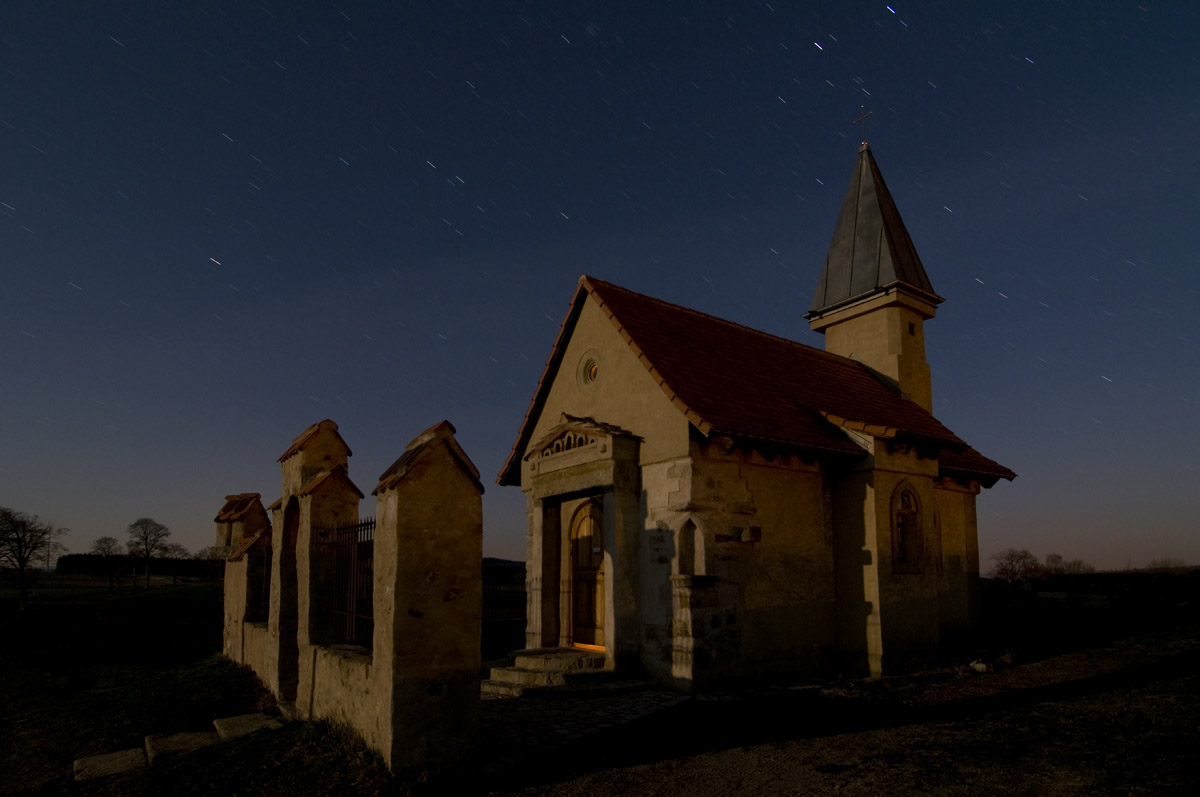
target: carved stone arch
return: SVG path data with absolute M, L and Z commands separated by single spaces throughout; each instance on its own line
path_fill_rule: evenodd
M 933 530 L 931 507 L 926 507 L 917 488 L 907 479 L 900 482 L 893 492 L 890 504 L 889 521 L 891 529 L 893 573 L 922 573 L 929 534 Z
M 606 577 L 605 566 L 603 501 L 597 497 L 582 503 L 573 513 L 567 532 L 570 589 L 569 594 L 570 637 L 572 644 L 603 648 L 605 640 Z

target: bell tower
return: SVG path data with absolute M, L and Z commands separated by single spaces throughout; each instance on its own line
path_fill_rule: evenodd
M 935 293 L 866 141 L 863 141 L 835 229 L 823 272 L 807 318 L 812 329 L 825 335 L 825 350 L 860 361 L 893 383 L 903 396 L 932 412 L 931 376 L 925 353 L 923 322 L 934 317 L 942 298 Z

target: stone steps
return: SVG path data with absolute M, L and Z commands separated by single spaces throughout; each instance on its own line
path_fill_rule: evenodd
M 213 720 L 214 731 L 193 732 L 147 735 L 141 747 L 102 755 L 83 757 L 74 761 L 72 769 L 74 781 L 86 781 L 140 769 L 153 764 L 158 759 L 168 756 L 184 754 L 221 741 L 236 738 L 263 729 L 275 729 L 283 726 L 279 719 L 263 714 L 248 714 Z
M 556 686 L 566 684 L 573 671 L 531 669 L 518 666 L 510 666 L 506 667 L 493 667 L 490 673 L 490 681 L 525 686 Z
M 640 680 L 623 680 L 616 673 L 604 669 L 605 658 L 603 653 L 573 648 L 546 648 L 519 651 L 511 655 L 512 664 L 508 666 L 492 667 L 489 678 L 481 682 L 481 694 L 490 697 L 507 697 L 536 696 L 540 697 L 581 696 L 592 692 L 612 694 L 622 691 L 633 691 L 651 686 L 651 682 Z
M 512 654 L 514 666 L 521 669 L 551 671 L 596 670 L 603 670 L 606 658 L 603 653 L 574 648 L 543 648 L 518 651 Z

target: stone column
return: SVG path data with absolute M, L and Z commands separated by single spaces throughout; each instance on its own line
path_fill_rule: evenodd
M 374 682 L 379 689 L 377 699 L 385 712 L 382 753 L 392 770 L 413 766 L 435 767 L 467 759 L 472 754 L 478 732 L 480 695 L 482 588 L 482 489 L 476 472 L 452 438 L 453 427 L 443 422 L 412 442 L 404 456 L 383 475 L 375 492 L 378 497 L 375 548 L 375 581 Z
M 561 523 L 559 503 L 527 496 L 531 509 L 530 514 L 531 526 L 527 542 L 526 563 L 527 615 L 526 648 L 538 648 L 559 644 L 559 600 Z
M 714 576 L 680 574 L 670 576 L 672 591 L 672 662 L 671 675 L 676 687 L 692 691 L 715 681 L 719 675 L 718 669 L 716 637 L 720 632 L 720 611 L 717 586 L 718 579 Z

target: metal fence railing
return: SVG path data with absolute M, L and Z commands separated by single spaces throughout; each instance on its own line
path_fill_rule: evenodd
M 368 518 L 357 523 L 331 528 L 314 528 L 314 554 L 332 564 L 331 628 L 332 642 L 355 644 L 371 648 L 373 632 L 373 557 L 375 518 Z

